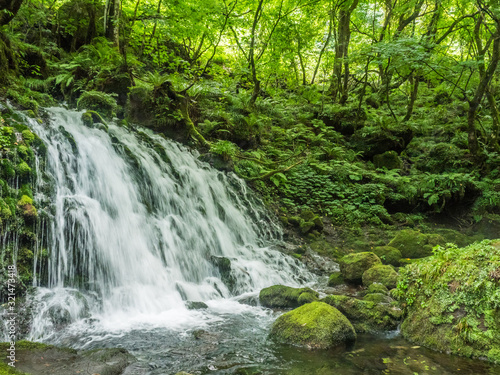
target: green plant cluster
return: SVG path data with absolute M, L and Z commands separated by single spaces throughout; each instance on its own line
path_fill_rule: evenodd
M 485 240 L 462 248 L 452 244 L 436 247 L 433 255 L 400 269 L 400 280 L 395 294 L 406 307 L 407 316 L 402 326 L 402 333 L 410 340 L 439 350 L 472 357 L 484 357 L 496 362 L 500 362 L 500 322 L 499 318 L 500 300 L 500 241 Z
M 0 229 L 2 236 L 11 237 L 18 237 L 20 241 L 10 241 L 2 253 L 0 259 L 1 266 L 5 269 L 16 261 L 20 285 L 20 294 L 30 285 L 33 277 L 33 261 L 37 238 L 35 231 L 38 214 L 36 204 L 33 200 L 33 189 L 36 177 L 35 160 L 35 152 L 42 156 L 45 151 L 42 141 L 24 125 L 22 119 L 8 111 L 0 116 Z M 3 276 L 1 280 L 2 286 L 4 281 Z

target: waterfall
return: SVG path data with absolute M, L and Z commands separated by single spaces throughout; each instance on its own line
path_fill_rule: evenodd
M 111 324 L 144 321 L 186 320 L 192 314 L 199 320 L 200 312 L 187 310 L 186 301 L 228 301 L 274 284 L 298 285 L 308 275 L 299 262 L 272 248 L 281 238 L 281 230 L 243 181 L 232 174 L 223 173 L 198 160 L 198 153 L 142 128 L 130 129 L 113 124 L 86 127 L 81 120 L 82 113 L 53 107 L 49 111 L 51 119 L 46 125 L 31 120 L 31 126 L 47 146 L 45 177 L 39 179 L 35 201 L 40 202 L 39 209 L 47 218 L 40 229 L 49 252 L 48 276 L 44 286 L 38 289 L 31 339 L 49 339 L 64 324 L 74 324 L 90 318 Z

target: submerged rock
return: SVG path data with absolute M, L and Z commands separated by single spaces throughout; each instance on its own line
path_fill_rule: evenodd
M 498 303 L 500 296 L 500 240 L 476 243 L 464 248 L 451 245 L 445 248 L 438 248 L 434 255 L 401 269 L 401 276 L 396 295 L 406 306 L 407 316 L 401 327 L 402 335 L 410 341 L 441 351 L 471 357 L 486 358 L 491 361 L 500 362 L 500 310 Z
M 345 280 L 355 283 L 361 284 L 362 280 L 363 273 L 370 268 L 378 264 L 382 264 L 380 260 L 377 255 L 372 252 L 361 252 L 346 255 L 339 261 L 340 270 Z
M 366 301 L 357 299 L 352 297 L 336 295 L 330 295 L 320 300 L 336 308 L 348 318 L 358 333 L 383 331 L 396 329 L 400 322 L 403 314 L 402 310 L 393 305 L 379 304 L 372 301 Z
M 46 375 L 60 375 L 77 374 L 83 369 L 89 374 L 118 375 L 123 374 L 125 369 L 137 360 L 124 349 L 120 348 L 101 349 L 79 352 L 73 349 L 57 347 L 40 343 L 24 341 L 18 341 L 15 346 L 16 348 L 16 370 L 20 371 L 27 374 Z M 9 347 L 9 343 L 0 343 L 1 352 L 6 352 Z M 12 372 L 2 372 L 7 370 L 0 365 L 0 373 L 10 374 Z
M 348 319 L 335 308 L 323 302 L 312 302 L 280 316 L 273 325 L 271 332 L 271 337 L 279 342 L 306 347 L 310 349 L 325 349 L 340 345 L 352 343 L 356 340 L 356 334 L 354 329 Z
M 317 301 L 319 293 L 309 288 L 296 288 L 280 285 L 275 285 L 261 290 L 259 297 L 260 302 L 263 306 L 271 308 L 294 308 L 310 302 Z

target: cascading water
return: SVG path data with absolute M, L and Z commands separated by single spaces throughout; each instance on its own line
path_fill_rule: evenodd
M 80 113 L 54 107 L 48 111 L 52 118 L 49 125 L 41 125 L 32 120 L 32 128 L 42 139 L 47 147 L 46 177 L 38 182 L 43 185 L 52 180 L 52 197 L 36 196 L 49 218 L 44 233 L 50 255 L 47 288 L 40 288 L 35 298 L 37 302 L 30 339 L 64 343 L 66 338 L 76 331 L 89 330 L 99 326 L 102 331 L 121 331 L 147 325 L 173 328 L 194 326 L 210 319 L 217 321 L 221 316 L 186 309 L 186 301 L 205 301 L 215 311 L 236 296 L 259 292 L 261 288 L 278 283 L 296 285 L 310 276 L 298 262 L 269 247 L 281 237 L 280 230 L 239 178 L 215 170 L 197 160 L 196 155 L 179 145 L 145 130 L 131 131 L 113 124 L 94 129 L 83 125 Z M 228 311 L 239 310 L 233 301 Z M 47 191 L 46 186 L 39 186 L 39 191 Z M 58 326 L 62 321 L 66 328 Z

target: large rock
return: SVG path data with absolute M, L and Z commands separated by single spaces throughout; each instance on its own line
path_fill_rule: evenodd
M 407 266 L 400 271 L 401 275 L 396 295 L 406 306 L 407 316 L 401 327 L 404 337 L 413 342 L 444 352 L 457 354 L 470 357 L 486 358 L 492 361 L 500 362 L 500 309 L 498 304 L 500 293 L 500 240 L 476 243 L 464 248 L 459 248 L 455 245 L 439 249 L 434 255 Z
M 363 285 L 369 286 L 374 283 L 379 283 L 383 285 L 389 289 L 393 289 L 397 286 L 398 274 L 391 265 L 377 265 L 364 272 L 362 277 Z
M 370 268 L 378 264 L 382 264 L 381 260 L 372 252 L 361 252 L 346 255 L 339 261 L 340 270 L 345 280 L 348 281 L 361 284 L 362 280 L 363 273 Z
M 402 258 L 401 251 L 398 249 L 394 247 L 390 246 L 378 246 L 373 249 L 373 253 L 375 253 L 381 260 L 383 264 L 389 264 L 395 266 L 399 266 L 400 264 L 400 259 Z
M 346 317 L 335 308 L 323 302 L 313 302 L 300 307 L 280 316 L 273 325 L 271 332 L 271 337 L 280 342 L 295 345 L 302 346 L 312 349 L 325 349 L 344 344 L 348 344 L 354 342 L 356 338 L 356 333 L 352 325 Z
M 17 341 L 15 347 L 15 357 L 16 361 L 15 366 L 17 371 L 7 372 L 7 366 L 2 367 L 3 363 L 0 366 L 0 374 L 24 374 L 51 375 L 85 374 L 119 375 L 127 372 L 127 367 L 137 360 L 123 348 L 96 349 L 88 351 L 77 351 L 73 349 L 66 348 L 62 348 L 35 342 L 21 341 Z M 10 347 L 10 343 L 1 343 L 0 348 L 6 354 Z M 8 361 L 5 355 L 3 361 Z
M 306 303 L 312 302 L 318 300 L 318 293 L 310 288 L 296 288 L 280 285 L 277 285 L 262 289 L 259 295 L 260 302 L 263 306 L 273 308 L 292 308 L 300 306 Z
M 371 301 L 367 301 L 361 300 L 351 297 L 339 295 L 330 295 L 320 300 L 336 308 L 349 319 L 358 333 L 383 331 L 396 329 L 400 322 L 403 314 L 402 310 L 395 306 L 384 304 L 378 304 Z
M 435 234 L 426 234 L 416 231 L 407 229 L 399 231 L 393 239 L 389 242 L 388 246 L 394 247 L 400 250 L 403 258 L 420 258 L 432 255 L 432 248 L 437 245 L 445 245 L 445 240 L 441 235 Z

